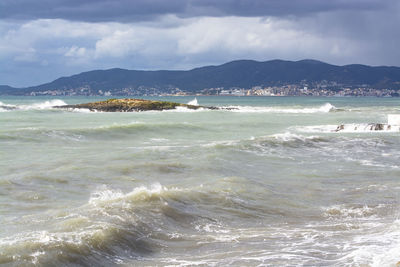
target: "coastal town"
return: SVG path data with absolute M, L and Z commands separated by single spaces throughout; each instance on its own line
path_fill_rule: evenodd
M 398 91 L 391 89 L 381 89 L 371 88 L 366 86 L 362 87 L 349 87 L 337 88 L 333 90 L 325 87 L 312 87 L 295 85 L 291 85 L 267 87 L 257 86 L 250 88 L 252 89 L 238 88 L 233 88 L 227 89 L 221 88 L 203 89 L 200 95 L 214 95 L 237 96 L 313 96 L 320 97 L 324 96 L 335 97 L 343 97 L 348 96 L 361 97 L 365 96 L 370 97 L 398 97 L 399 95 Z
M 295 96 L 336 97 L 399 97 L 399 91 L 394 89 L 384 88 L 374 88 L 367 85 L 357 85 L 359 86 L 339 84 L 334 82 L 325 81 L 309 83 L 305 82 L 294 84 L 290 84 L 270 86 L 254 86 L 250 88 L 233 87 L 227 88 L 222 87 L 210 88 L 205 88 L 199 91 L 194 91 L 184 90 L 174 87 L 162 88 L 148 87 L 142 86 L 136 87 L 129 87 L 120 89 L 100 90 L 94 90 L 87 86 L 69 89 L 57 89 L 42 91 L 29 92 L 28 95 L 35 96 L 41 95 L 64 96 L 84 95 L 88 96 L 162 96 L 208 95 L 231 96 Z

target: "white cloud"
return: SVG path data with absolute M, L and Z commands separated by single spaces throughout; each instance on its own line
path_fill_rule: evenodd
M 318 30 L 299 27 L 304 22 L 286 19 L 262 19 L 254 17 L 223 17 L 219 18 L 205 17 L 194 19 L 179 19 L 182 23 L 176 23 L 177 18 L 169 16 L 174 23 L 174 27 L 157 27 L 151 24 L 94 23 L 72 22 L 61 20 L 41 20 L 28 22 L 17 28 L 9 29 L 0 40 L 0 54 L 13 55 L 14 60 L 33 59 L 35 54 L 37 58 L 63 55 L 66 60 L 85 58 L 87 62 L 93 63 L 112 58 L 123 61 L 125 57 L 133 56 L 143 58 L 167 57 L 186 58 L 202 56 L 212 63 L 214 54 L 217 53 L 226 60 L 249 57 L 253 58 L 258 57 L 260 61 L 275 58 L 294 59 L 308 57 L 337 62 L 354 55 L 353 57 L 361 55 L 366 44 L 358 43 L 347 36 L 337 34 L 333 36 L 321 34 Z M 51 57 L 47 59 L 51 65 Z M 135 62 L 139 68 L 141 63 Z M 197 65 L 194 60 L 192 64 Z
M 67 57 L 82 57 L 86 55 L 86 48 L 82 47 L 72 46 L 63 54 Z
M 96 53 L 95 54 L 96 58 L 107 57 L 121 57 L 137 52 L 144 46 L 146 41 L 143 37 L 137 36 L 136 31 L 133 29 L 122 30 L 116 29 L 111 35 L 105 36 L 96 42 L 95 49 Z
M 374 33 L 379 33 L 380 38 L 394 34 L 389 31 L 385 34 L 378 30 L 376 25 L 370 36 L 364 33 L 360 39 L 343 26 L 328 25 L 338 19 L 346 19 L 348 15 L 341 17 L 330 15 L 323 16 L 319 14 L 313 17 L 297 18 L 219 17 L 180 18 L 170 15 L 166 16 L 159 20 L 159 25 L 155 21 L 132 23 L 96 23 L 74 22 L 57 19 L 28 21 L 21 24 L 0 22 L 0 67 L 10 73 L 21 71 L 21 64 L 37 62 L 42 68 L 44 74 L 31 77 L 22 73 L 17 75 L 27 77 L 24 85 L 46 82 L 61 76 L 92 69 L 118 67 L 134 69 L 165 69 L 190 68 L 208 64 L 218 64 L 237 59 L 247 59 L 266 60 L 278 58 L 292 60 L 311 58 L 337 64 L 357 63 L 370 64 L 394 64 L 400 57 L 384 57 L 389 53 L 382 48 L 389 47 L 396 56 L 397 46 L 386 46 L 385 42 L 376 42 Z M 0 75 L 0 83 L 14 84 L 10 80 L 16 77 Z

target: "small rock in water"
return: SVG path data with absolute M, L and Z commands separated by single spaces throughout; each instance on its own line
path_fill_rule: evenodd
M 189 109 L 209 108 L 210 109 L 214 107 L 209 107 L 197 106 L 172 102 L 151 100 L 137 99 L 111 99 L 103 101 L 89 103 L 72 105 L 57 106 L 54 108 L 83 108 L 88 109 L 92 111 L 113 112 L 132 112 L 136 111 L 165 110 L 176 109 L 176 107 L 185 107 Z
M 375 124 L 375 130 L 384 130 L 384 125 L 380 123 L 376 123 L 378 124 Z
M 335 131 L 337 132 L 343 130 L 344 130 L 344 125 L 342 124 L 343 125 L 339 125 L 336 129 Z
M 381 131 L 385 130 L 385 126 L 386 126 L 386 130 L 391 130 L 392 126 L 388 124 L 378 123 L 371 123 L 367 125 L 365 129 L 367 130 L 374 131 Z M 337 132 L 341 131 L 345 129 L 345 125 L 343 124 L 339 125 L 338 125 L 336 129 L 333 131 Z M 358 125 L 354 126 L 354 131 L 357 131 L 359 127 L 360 126 L 356 126 Z
M 172 102 L 151 100 L 137 99 L 108 99 L 108 100 L 96 102 L 80 104 L 72 105 L 54 106 L 54 108 L 59 108 L 88 109 L 91 111 L 114 112 L 128 112 L 158 110 L 158 111 L 176 109 L 176 107 L 184 107 L 196 110 L 202 108 L 202 109 L 217 110 L 231 110 L 237 108 L 231 108 L 208 106 L 204 106 L 185 104 Z

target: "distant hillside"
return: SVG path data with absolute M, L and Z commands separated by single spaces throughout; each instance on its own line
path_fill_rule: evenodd
M 145 71 L 118 69 L 100 70 L 85 72 L 68 77 L 62 77 L 52 82 L 37 86 L 17 89 L 6 86 L 0 86 L 0 94 L 27 94 L 31 92 L 41 92 L 51 90 L 57 90 L 61 91 L 74 90 L 89 91 L 93 94 L 97 94 L 99 90 L 115 93 L 127 88 L 132 91 L 139 91 L 143 88 L 155 88 L 166 91 L 175 88 L 190 92 L 195 92 L 205 88 L 211 88 L 222 87 L 226 88 L 235 87 L 250 88 L 254 86 L 270 86 L 299 83 L 305 80 L 309 83 L 326 80 L 349 86 L 366 85 L 377 88 L 383 88 L 400 89 L 400 67 L 374 67 L 362 65 L 355 65 L 337 66 L 313 60 L 290 61 L 276 60 L 261 62 L 249 60 L 239 60 L 216 66 L 208 66 L 185 71 Z
M 6 85 L 0 85 L 0 94 L 15 94 L 21 89 L 11 87 Z

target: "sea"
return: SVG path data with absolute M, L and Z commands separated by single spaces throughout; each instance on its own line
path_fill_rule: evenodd
M 398 126 L 380 131 L 371 130 L 371 123 L 387 123 L 387 114 L 400 114 L 400 98 L 304 97 L 240 97 L 218 96 L 148 97 L 154 99 L 228 108 L 219 110 L 189 110 L 185 108 L 169 111 L 124 112 L 109 113 L 72 109 L 58 109 L 53 106 L 91 102 L 107 99 L 102 97 L 32 97 L 2 96 L 0 100 L 0 266 L 400 266 L 400 131 Z

